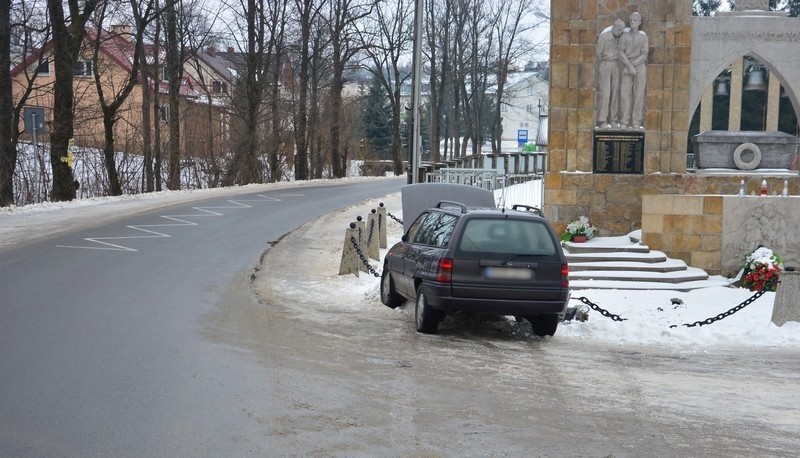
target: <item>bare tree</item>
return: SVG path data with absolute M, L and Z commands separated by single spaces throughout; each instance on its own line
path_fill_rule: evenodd
M 151 192 L 155 190 L 153 164 L 153 147 L 151 129 L 152 122 L 150 114 L 151 94 L 151 72 L 145 47 L 144 38 L 136 42 L 138 60 L 134 62 L 138 69 L 141 76 L 139 80 L 142 96 L 142 149 L 144 166 L 143 174 L 144 174 L 142 187 L 144 191 Z M 135 0 L 130 0 L 130 4 L 135 28 L 143 32 L 153 20 L 158 28 L 157 14 L 158 8 L 157 0 L 142 2 Z M 151 18 L 146 11 L 154 11 Z M 155 60 L 157 55 L 151 56 Z
M 76 195 L 76 185 L 72 171 L 67 161 L 61 159 L 67 157 L 69 144 L 74 128 L 73 71 L 86 31 L 85 26 L 96 8 L 99 0 L 85 0 L 81 2 L 70 0 L 68 3 L 70 23 L 66 18 L 61 0 L 47 0 L 53 32 L 53 53 L 55 68 L 54 105 L 51 136 L 51 165 L 53 176 L 53 187 L 50 198 L 54 201 L 73 200 Z
M 492 18 L 487 16 L 485 4 L 479 0 L 471 0 L 470 10 L 474 13 L 469 17 L 467 33 L 464 37 L 468 60 L 462 64 L 466 64 L 468 79 L 462 87 L 462 94 L 464 101 L 464 112 L 467 131 L 467 135 L 472 142 L 472 154 L 476 155 L 480 153 L 484 140 L 484 123 L 488 121 L 484 114 L 488 106 L 488 74 L 496 63 L 495 55 L 493 55 L 494 45 L 497 38 L 494 34 L 492 28 Z
M 0 192 L 4 197 L 0 197 L 0 206 L 16 203 L 24 203 L 37 198 L 38 187 L 33 184 L 39 182 L 40 176 L 34 176 L 35 171 L 23 170 L 18 174 L 22 179 L 17 181 L 17 192 L 14 191 L 14 179 L 19 161 L 17 148 L 21 137 L 20 122 L 24 108 L 34 90 L 47 92 L 53 90 L 40 84 L 37 79 L 40 69 L 49 65 L 49 58 L 45 57 L 45 44 L 50 41 L 51 31 L 47 14 L 42 7 L 45 2 L 30 1 L 15 3 L 12 9 L 11 38 L 15 51 L 21 57 L 32 56 L 33 66 L 23 66 L 15 79 L 18 86 L 15 96 L 12 89 L 11 131 L 9 152 L 12 156 L 9 161 L 10 169 L 4 169 L 0 174 Z M 45 175 L 43 163 L 34 168 L 43 172 L 38 175 Z M 39 161 L 38 154 L 34 154 L 33 161 Z M 17 195 L 23 191 L 24 199 Z M 4 178 L 5 172 L 10 174 Z M 24 164 L 28 165 L 27 158 Z
M 288 16 L 289 0 L 273 0 L 268 7 L 267 27 L 272 31 L 268 43 L 267 52 L 271 57 L 268 66 L 270 70 L 269 115 L 271 140 L 266 143 L 270 146 L 269 156 L 269 182 L 275 182 L 281 179 L 280 164 L 285 157 L 285 125 L 284 120 L 287 114 L 282 99 L 282 92 L 286 55 L 286 24 Z
M 333 176 L 338 178 L 345 176 L 345 166 L 348 157 L 341 153 L 340 135 L 342 111 L 342 93 L 344 85 L 344 73 L 352 58 L 363 49 L 358 40 L 358 28 L 360 21 L 371 13 L 374 7 L 373 0 L 330 0 L 329 7 L 328 26 L 331 40 L 332 62 L 331 82 L 328 101 L 329 105 L 330 139 L 331 162 Z
M 144 26 L 136 29 L 132 37 L 127 32 L 122 30 L 105 33 L 102 27 L 109 3 L 105 2 L 101 5 L 96 18 L 96 27 L 94 32 L 93 49 L 93 56 L 94 80 L 102 112 L 104 131 L 104 144 L 103 155 L 109 187 L 110 195 L 122 195 L 122 189 L 116 163 L 115 133 L 114 127 L 119 118 L 118 112 L 136 86 L 140 67 L 136 64 L 139 60 L 139 53 L 143 51 L 143 38 L 144 30 L 147 24 L 144 18 L 152 19 L 154 5 L 151 0 L 143 11 L 139 11 L 142 19 L 140 25 Z M 131 66 L 130 72 L 126 74 L 124 80 L 118 90 L 114 91 L 115 85 L 109 84 L 109 77 L 104 75 L 104 67 L 101 63 L 101 46 L 113 46 L 122 56 L 130 52 L 132 47 L 133 54 L 129 59 Z M 107 97 L 106 93 L 109 88 L 114 92 Z
M 264 177 L 261 159 L 262 153 L 265 149 L 274 152 L 278 145 L 265 145 L 265 131 L 263 123 L 265 95 L 268 85 L 278 85 L 279 81 L 272 80 L 281 76 L 279 55 L 283 52 L 285 14 L 288 3 L 284 0 L 248 0 L 241 4 L 244 22 L 243 29 L 245 33 L 243 49 L 245 55 L 244 74 L 236 86 L 233 100 L 234 114 L 237 119 L 238 141 L 233 150 L 233 156 L 228 170 L 223 180 L 225 185 L 254 183 L 263 181 Z
M 178 16 L 179 10 L 177 2 L 171 2 L 165 5 L 166 51 L 167 74 L 169 90 L 169 114 L 168 120 L 170 136 L 168 162 L 167 188 L 171 190 L 177 190 L 181 189 L 180 175 L 181 141 L 180 116 L 180 94 L 183 71 L 182 49 L 180 35 Z
M 401 89 L 411 74 L 402 72 L 402 60 L 409 51 L 413 42 L 413 30 L 412 26 L 414 0 L 399 0 L 395 2 L 380 3 L 376 6 L 373 21 L 374 29 L 369 31 L 365 30 L 361 37 L 362 46 L 369 58 L 366 68 L 370 70 L 388 94 L 392 113 L 392 140 L 391 153 L 395 174 L 399 175 L 403 173 L 403 152 L 401 134 L 401 114 L 403 109 L 401 99 Z
M 296 153 L 294 164 L 295 178 L 299 180 L 309 179 L 309 157 L 308 150 L 309 138 L 308 134 L 309 120 L 309 94 L 311 78 L 311 64 L 317 51 L 321 48 L 311 46 L 312 34 L 312 29 L 321 10 L 325 6 L 326 0 L 295 0 L 295 9 L 300 30 L 300 38 L 295 50 L 297 56 L 295 63 L 297 84 L 295 89 L 296 95 L 296 101 L 294 105 L 294 134 Z
M 497 53 L 498 59 L 496 67 L 496 88 L 493 108 L 494 114 L 491 118 L 490 132 L 492 152 L 495 157 L 501 153 L 502 133 L 502 105 L 504 98 L 504 93 L 510 66 L 517 60 L 521 60 L 523 56 L 533 50 L 534 45 L 523 38 L 526 33 L 534 29 L 538 24 L 533 22 L 523 23 L 523 20 L 529 17 L 534 17 L 534 12 L 540 8 L 541 0 L 507 0 L 497 4 L 493 12 L 494 34 L 496 38 Z
M 309 109 L 309 123 L 308 121 L 310 144 L 309 155 L 312 166 L 312 176 L 316 179 L 322 178 L 327 170 L 330 177 L 330 155 L 324 155 L 325 151 L 329 151 L 329 140 L 324 131 L 326 127 L 323 115 L 324 94 L 326 82 L 330 80 L 331 66 L 330 52 L 324 51 L 329 49 L 331 40 L 328 30 L 321 15 L 315 22 L 312 41 L 312 48 L 316 50 L 311 55 L 311 71 Z
M 449 90 L 453 71 L 451 58 L 454 49 L 451 37 L 459 35 L 454 23 L 454 15 L 455 5 L 453 0 L 446 0 L 442 2 L 429 2 L 426 11 L 425 20 L 428 25 L 425 29 L 428 31 L 426 45 L 427 56 L 429 64 L 430 88 L 429 106 L 431 111 L 431 159 L 436 163 L 442 159 L 442 154 L 440 146 L 441 131 L 440 120 L 445 120 L 445 135 L 447 139 L 449 123 L 453 123 L 457 126 L 459 117 L 457 111 L 451 108 L 456 102 L 453 91 Z M 447 141 L 445 147 L 445 156 L 447 152 Z

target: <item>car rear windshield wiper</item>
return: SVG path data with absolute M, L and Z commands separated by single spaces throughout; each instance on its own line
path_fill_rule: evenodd
M 501 265 L 506 265 L 511 261 L 517 257 L 521 255 L 518 254 L 515 254 L 513 255 L 507 259 L 501 262 Z

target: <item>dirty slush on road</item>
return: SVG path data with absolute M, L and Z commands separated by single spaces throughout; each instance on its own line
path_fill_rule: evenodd
M 704 455 L 709 456 L 790 456 L 800 445 L 795 426 L 797 415 L 775 416 L 775 407 L 791 405 L 799 390 L 794 388 L 800 357 L 792 352 L 720 351 L 710 354 L 689 354 L 645 346 L 621 347 L 605 343 L 561 337 L 539 338 L 532 335 L 529 324 L 507 318 L 447 317 L 438 336 L 414 332 L 413 304 L 393 310 L 380 304 L 379 280 L 368 274 L 337 276 L 345 232 L 350 222 L 384 202 L 390 213 L 399 213 L 399 193 L 326 215 L 297 228 L 267 250 L 250 284 L 258 302 L 240 321 L 251 331 L 236 346 L 245 346 L 271 376 L 263 382 L 275 408 L 261 419 L 268 442 L 284 455 L 430 454 L 436 456 L 534 455 L 607 456 L 638 456 L 644 451 L 664 456 Z M 403 228 L 389 221 L 390 238 L 398 239 Z

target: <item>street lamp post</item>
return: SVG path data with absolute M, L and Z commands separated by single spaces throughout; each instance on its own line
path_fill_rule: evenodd
M 418 176 L 421 158 L 421 138 L 420 133 L 421 115 L 420 102 L 422 63 L 422 28 L 423 8 L 424 0 L 416 0 L 415 5 L 415 28 L 413 58 L 414 65 L 412 113 L 413 124 L 412 135 L 412 146 L 410 166 L 411 180 L 411 184 L 419 182 Z

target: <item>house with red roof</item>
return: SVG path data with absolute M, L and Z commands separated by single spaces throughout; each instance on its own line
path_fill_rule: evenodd
M 73 69 L 75 102 L 74 143 L 79 148 L 102 148 L 104 140 L 101 103 L 96 81 L 100 84 L 104 96 L 109 103 L 127 82 L 135 65 L 133 61 L 135 46 L 130 28 L 126 26 L 112 26 L 110 30 L 88 29 L 81 51 Z M 212 160 L 218 155 L 226 153 L 229 121 L 227 97 L 208 97 L 209 93 L 223 95 L 222 86 L 206 87 L 188 72 L 184 71 L 180 91 L 181 107 L 180 111 L 182 151 L 186 158 L 207 157 Z M 154 130 L 156 122 L 161 124 L 162 151 L 170 139 L 166 121 L 175 114 L 169 112 L 166 73 L 165 50 L 158 50 L 149 44 L 144 47 L 148 64 L 148 79 L 146 87 L 150 92 L 151 103 L 148 108 L 151 115 L 151 122 L 145 126 L 142 121 L 143 87 L 139 74 L 138 83 L 119 110 L 114 132 L 116 148 L 121 152 L 131 154 L 142 154 L 143 129 Z M 48 42 L 12 69 L 12 88 L 14 100 L 18 100 L 33 82 L 25 106 L 44 108 L 46 123 L 52 120 L 53 92 L 56 71 L 52 55 L 52 42 Z M 95 43 L 99 44 L 97 58 L 93 59 Z M 215 85 L 217 80 L 211 77 L 206 84 Z M 46 142 L 47 133 L 41 141 Z

